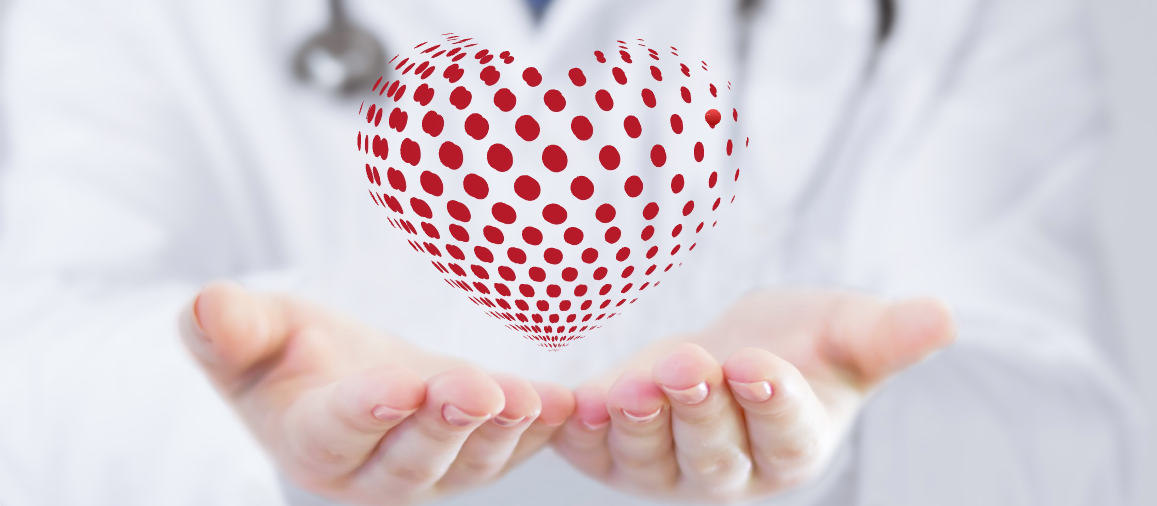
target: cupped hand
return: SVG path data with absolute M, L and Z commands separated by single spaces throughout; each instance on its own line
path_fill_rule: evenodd
M 610 375 L 576 389 L 576 414 L 554 436 L 554 448 L 581 471 L 612 486 L 654 498 L 723 502 L 755 498 L 797 486 L 820 473 L 873 387 L 952 342 L 955 332 L 948 310 L 935 300 L 917 299 L 889 303 L 867 296 L 842 292 L 770 291 L 748 296 L 703 333 L 655 344 Z
M 204 288 L 182 316 L 182 338 L 221 394 L 233 406 L 285 475 L 307 491 L 352 504 L 382 505 L 417 504 L 453 491 L 489 482 L 545 445 L 574 409 L 574 396 L 565 388 L 498 374 L 487 374 L 460 361 L 427 353 L 409 344 L 311 304 L 285 296 L 250 293 L 234 283 L 216 283 Z

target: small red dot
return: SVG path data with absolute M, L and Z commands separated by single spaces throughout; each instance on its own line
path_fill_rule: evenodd
M 685 182 L 683 176 L 680 174 L 678 174 L 672 178 L 671 183 L 671 188 L 673 193 L 680 193 L 684 187 Z
M 616 260 L 621 262 L 626 260 L 630 255 L 630 249 L 627 247 L 623 247 L 617 252 L 616 256 Z
M 624 128 L 628 136 L 632 138 L 638 138 L 641 134 L 641 130 L 642 128 L 638 118 L 632 115 L 628 115 L 624 121 Z
M 533 245 L 537 245 L 541 244 L 543 237 L 541 232 L 536 227 L 525 227 L 522 232 L 523 240 L 528 244 Z
M 606 89 L 599 89 L 595 95 L 596 101 L 599 107 L 604 111 L 608 111 L 612 110 L 614 103 L 612 96 Z
M 584 116 L 576 116 L 571 123 L 571 129 L 577 139 L 584 141 L 589 140 L 593 134 L 593 126 L 589 120 L 589 119 Z
M 653 78 L 657 81 L 661 81 L 663 80 L 661 70 L 655 66 L 651 66 L 650 69 Z
M 498 228 L 491 226 L 486 226 L 483 231 L 484 233 L 484 237 L 490 242 L 494 244 L 502 244 L 504 240 L 504 237 L 502 233 Z
M 592 276 L 594 280 L 598 281 L 604 279 L 609 271 L 604 267 L 598 267 L 594 272 Z
M 656 99 L 654 93 L 650 89 L 644 88 L 641 93 L 644 104 L 649 108 L 654 108 L 657 104 Z
M 559 90 L 555 89 L 551 89 L 544 94 L 544 103 L 552 112 L 560 112 L 565 108 L 566 104 L 565 98 Z
M 654 218 L 657 214 L 659 210 L 657 203 L 651 202 L 645 206 L 643 211 L 643 215 L 645 219 L 650 220 Z
M 652 147 L 650 154 L 650 157 L 652 162 L 655 167 L 661 167 L 665 165 L 667 157 L 664 147 L 661 145 L 657 144 Z
M 465 130 L 468 135 L 477 140 L 481 140 L 486 137 L 489 129 L 489 123 L 484 117 L 477 113 L 473 113 L 465 120 Z
M 507 255 L 511 262 L 515 263 L 520 265 L 526 262 L 527 257 L 524 251 L 516 247 L 512 247 L 507 250 Z M 513 280 L 513 275 L 509 280 Z
M 623 70 L 618 67 L 614 67 L 612 71 L 613 76 L 617 83 L 621 85 L 627 84 L 627 78 Z
M 599 157 L 600 162 L 603 167 L 608 170 L 614 170 L 618 168 L 620 163 L 620 156 L 618 150 L 613 146 L 607 145 L 600 150 Z
M 511 151 L 502 144 L 496 143 L 491 146 L 488 151 L 487 156 L 488 163 L 491 167 L 500 172 L 504 172 L 510 169 L 513 165 L 513 159 Z
M 516 133 L 524 140 L 529 142 L 537 139 L 540 133 L 540 127 L 537 121 L 532 117 L 528 115 L 523 115 L 516 120 L 515 127 Z
M 682 134 L 684 127 L 683 122 L 681 118 L 678 114 L 673 114 L 670 119 L 671 129 L 676 134 Z
M 717 183 L 718 177 L 718 173 L 713 171 L 709 178 L 709 188 L 714 188 Z
M 509 112 L 515 107 L 517 100 L 515 95 L 507 88 L 502 88 L 495 93 L 494 98 L 494 105 L 504 112 Z
M 586 84 L 586 79 L 585 75 L 581 69 L 577 68 L 572 68 L 568 73 L 568 75 L 573 84 L 580 87 Z
M 624 184 L 624 190 L 628 196 L 634 198 L 641 194 L 643 189 L 643 181 L 637 176 L 630 176 Z
M 532 176 L 526 175 L 522 175 L 517 178 L 514 184 L 514 188 L 517 195 L 525 200 L 530 201 L 537 199 L 541 191 L 539 183 Z
M 439 159 L 442 164 L 448 168 L 454 170 L 460 168 L 463 162 L 463 154 L 460 147 L 454 143 L 446 140 L 441 146 L 439 150 Z
M 587 248 L 582 254 L 582 259 L 584 263 L 590 264 L 596 261 L 598 257 L 598 251 L 593 248 Z
M 522 77 L 524 81 L 531 87 L 535 87 L 539 85 L 542 81 L 542 77 L 538 70 L 534 67 L 529 67 L 524 70 Z
M 686 87 L 681 87 L 681 91 L 680 89 L 682 99 L 687 103 L 691 103 L 691 95 L 690 90 Z
M 574 179 L 571 184 L 571 193 L 580 200 L 587 200 L 592 196 L 594 188 L 593 189 L 593 184 L 586 176 L 579 176 Z
M 596 218 L 603 223 L 610 223 L 616 215 L 616 209 L 610 204 L 601 204 L 596 210 Z
M 424 171 L 419 178 L 424 191 L 433 196 L 441 196 L 443 192 L 443 184 L 440 177 L 432 172 L 428 171 Z
M 694 205 L 694 201 L 688 201 L 683 208 L 682 212 L 684 216 L 688 216 L 692 211 L 693 213 Z
M 617 227 L 611 227 L 605 232 L 604 237 L 605 241 L 610 244 L 615 244 L 621 237 L 621 230 Z
M 451 217 L 459 221 L 465 222 L 469 222 L 471 218 L 471 214 L 468 208 L 460 202 L 455 200 L 450 200 L 447 204 L 447 211 Z
M 584 237 L 584 235 L 581 229 L 573 227 L 566 229 L 564 236 L 564 240 L 569 244 L 573 245 L 577 245 L 581 243 Z
M 472 96 L 470 92 L 463 86 L 459 86 L 451 92 L 450 99 L 451 104 L 461 111 L 467 108 L 471 102 Z
M 561 251 L 555 248 L 548 248 L 544 253 L 544 260 L 548 263 L 552 265 L 556 265 L 560 263 L 563 259 L 563 255 Z
M 560 172 L 567 167 L 568 160 L 566 152 L 559 145 L 550 145 L 543 149 L 542 160 L 545 167 L 552 172 Z
M 477 199 L 484 199 L 488 194 L 489 189 L 488 184 L 484 178 L 472 173 L 467 175 L 463 181 L 463 187 L 467 194 Z
M 515 210 L 507 204 L 499 202 L 492 206 L 492 216 L 498 221 L 505 224 L 512 224 L 516 221 L 517 215 Z
M 600 51 L 595 51 L 594 54 L 596 58 L 596 60 L 600 63 L 606 63 L 606 59 L 604 54 Z
M 444 127 L 444 121 L 443 117 L 433 110 L 429 110 L 425 115 L 422 122 L 423 131 L 433 137 L 439 136 Z
M 567 215 L 566 209 L 557 204 L 552 203 L 544 207 L 542 213 L 543 219 L 552 224 L 559 225 L 566 221 Z
M 702 142 L 697 142 L 694 147 L 694 157 L 697 162 L 702 162 L 704 158 L 705 153 L 704 146 Z

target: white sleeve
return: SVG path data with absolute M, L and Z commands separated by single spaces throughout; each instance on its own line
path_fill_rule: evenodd
M 2 75 L 7 142 L 0 186 L 0 503 L 7 505 L 107 504 L 280 504 L 275 476 L 259 450 L 181 348 L 176 335 L 176 315 L 207 275 L 259 268 L 267 261 L 261 235 L 247 234 L 251 215 L 221 190 L 221 172 L 202 133 L 211 126 L 202 111 L 190 106 L 189 94 L 196 84 L 178 79 L 160 56 L 170 49 L 133 37 L 158 26 L 147 13 L 165 2 L 111 2 L 62 2 L 38 0 L 15 3 L 6 20 Z
M 1105 350 L 1111 350 L 1112 334 L 1105 320 L 1092 224 L 1092 178 L 1107 130 L 1085 11 L 1077 0 L 1001 0 L 969 2 L 900 2 L 899 27 L 871 81 L 857 129 L 830 179 L 853 178 L 848 190 L 820 191 L 819 199 L 840 199 L 848 213 L 832 223 L 841 231 L 843 255 L 834 269 L 837 282 L 892 296 L 931 294 L 947 300 L 958 318 L 959 340 L 955 347 L 893 380 L 867 406 L 853 437 L 858 504 L 920 505 L 927 504 L 1125 504 L 1135 475 L 1137 421 L 1132 404 Z

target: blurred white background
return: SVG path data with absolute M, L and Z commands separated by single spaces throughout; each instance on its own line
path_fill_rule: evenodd
M 1126 366 L 1147 409 L 1151 431 L 1157 433 L 1157 346 L 1157 14 L 1157 0 L 1090 0 L 1097 35 L 1103 51 L 1107 86 L 1112 107 L 1115 137 L 1104 166 L 1102 183 L 1099 189 L 1101 234 L 1116 314 L 1123 341 Z M 1157 503 L 1157 440 L 1152 437 L 1146 442 L 1149 458 L 1142 473 L 1137 506 Z M 0 0 L 0 11 L 11 1 Z
M 1150 0 L 1091 0 L 1107 73 L 1107 83 L 1113 110 L 1116 135 L 1105 163 L 1100 194 L 1102 204 L 1100 211 L 1101 232 L 1120 330 L 1122 334 L 1127 365 L 1146 407 L 1151 432 L 1157 435 L 1157 367 L 1153 362 L 1157 357 L 1157 194 L 1157 90 L 1157 2 Z M 1151 434 L 1147 447 L 1148 463 L 1140 475 L 1142 489 L 1136 505 L 1157 505 L 1157 439 Z

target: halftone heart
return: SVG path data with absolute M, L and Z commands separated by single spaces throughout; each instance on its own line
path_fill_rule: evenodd
M 491 52 L 472 39 L 446 33 L 436 42 L 424 42 L 390 61 L 398 79 L 377 81 L 378 102 L 360 106 L 368 127 L 357 133 L 357 148 L 369 158 L 364 168 L 373 202 L 387 211 L 389 224 L 405 232 L 408 243 L 418 253 L 429 256 L 434 268 L 490 315 L 542 346 L 556 350 L 596 329 L 652 289 L 696 247 L 703 233 L 717 225 L 716 211 L 733 201 L 739 174 L 736 151 L 750 143 L 738 137 L 739 112 L 732 107 L 731 83 L 711 74 L 706 62 L 687 61 L 675 47 L 650 48 L 641 38 L 590 51 L 590 59 L 575 67 L 556 68 L 548 62 L 518 62 L 510 51 Z

